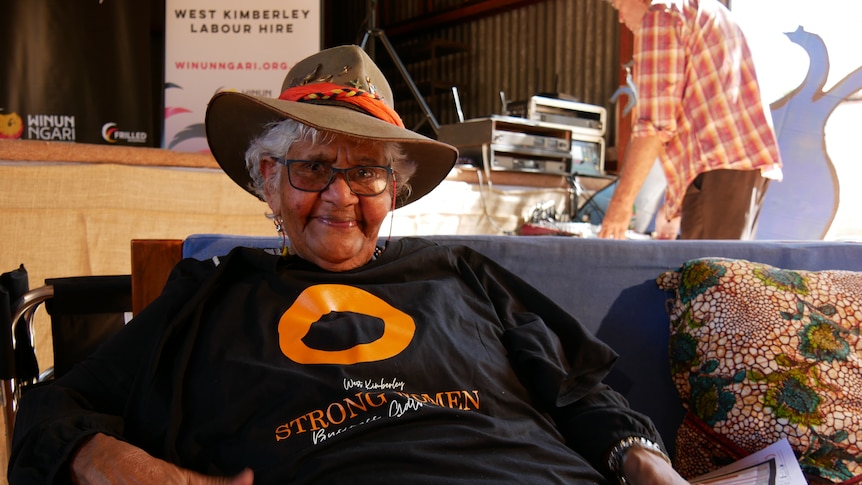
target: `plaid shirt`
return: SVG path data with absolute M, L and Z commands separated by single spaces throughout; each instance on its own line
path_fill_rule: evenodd
M 635 35 L 634 76 L 638 97 L 634 112 L 633 136 L 658 135 L 664 144 L 665 150 L 662 164 L 668 181 L 666 208 L 670 214 L 678 214 L 686 189 L 700 173 L 718 169 L 760 169 L 767 178 L 781 179 L 780 158 L 776 138 L 761 97 L 753 62 L 743 34 L 724 6 L 714 0 L 654 0 Z

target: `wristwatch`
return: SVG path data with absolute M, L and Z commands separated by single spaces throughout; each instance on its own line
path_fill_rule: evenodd
M 656 442 L 640 436 L 631 436 L 622 439 L 612 448 L 608 455 L 607 464 L 610 471 L 615 474 L 620 484 L 623 485 L 627 484 L 622 466 L 625 453 L 632 448 L 641 448 L 661 456 L 668 464 L 672 464 L 670 459 Z

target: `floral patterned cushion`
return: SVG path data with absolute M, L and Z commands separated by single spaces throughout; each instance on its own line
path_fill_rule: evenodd
M 858 480 L 862 472 L 862 318 L 862 273 L 843 271 L 793 271 L 741 260 L 705 258 L 688 261 L 678 270 L 662 274 L 657 281 L 660 288 L 674 293 L 668 307 L 671 327 L 670 356 L 673 379 L 689 415 L 677 434 L 677 467 L 689 479 L 786 437 L 794 448 L 805 474 L 834 481 Z

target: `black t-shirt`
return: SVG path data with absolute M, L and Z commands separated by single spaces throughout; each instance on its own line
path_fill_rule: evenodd
M 616 355 L 542 294 L 480 254 L 463 247 L 444 247 L 420 239 L 404 238 L 391 245 L 378 259 L 353 271 L 329 273 L 296 257 L 280 257 L 241 247 L 216 262 L 184 261 L 177 266 L 162 296 L 94 356 L 60 380 L 27 396 L 19 413 L 9 477 L 66 480 L 63 464 L 75 442 L 97 431 L 122 438 L 169 462 L 211 475 L 231 475 L 249 466 L 255 473 L 255 483 L 417 482 L 454 483 L 603 483 L 602 455 L 620 438 L 634 434 L 658 439 L 650 421 L 629 409 L 621 397 L 601 384 Z

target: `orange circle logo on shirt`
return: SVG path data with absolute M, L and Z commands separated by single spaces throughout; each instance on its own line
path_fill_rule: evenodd
M 345 285 L 326 284 L 312 286 L 304 290 L 280 319 L 278 328 L 280 348 L 286 357 L 300 364 L 352 364 L 378 361 L 393 357 L 407 348 L 415 333 L 415 322 L 409 315 L 393 307 L 381 299 L 361 289 Z M 312 325 L 330 312 L 351 312 L 380 318 L 384 323 L 384 331 L 381 337 L 372 342 L 359 344 L 347 349 L 334 351 L 315 349 L 307 346 L 302 340 L 308 333 Z

